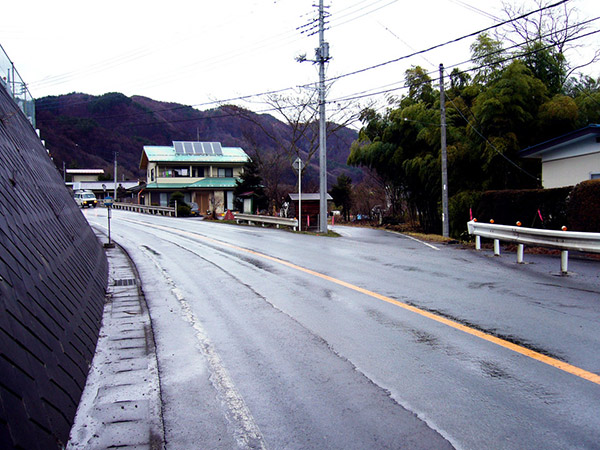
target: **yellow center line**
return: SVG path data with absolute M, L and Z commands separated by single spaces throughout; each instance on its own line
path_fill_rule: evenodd
M 168 231 L 176 230 L 180 234 L 203 240 L 253 255 L 336 284 L 377 299 L 397 306 L 409 311 L 492 343 L 566 372 L 596 384 L 600 385 L 600 375 L 559 360 L 476 329 L 466 326 L 455 321 L 391 298 L 338 279 L 297 265 L 281 259 L 199 234 L 160 225 L 150 225 L 144 222 L 144 225 Z

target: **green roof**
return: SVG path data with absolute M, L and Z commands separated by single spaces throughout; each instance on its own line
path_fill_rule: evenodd
M 218 178 L 205 178 L 193 183 L 150 183 L 146 185 L 145 189 L 180 189 L 219 188 L 234 188 L 236 185 L 237 178 L 229 177 Z
M 219 143 L 214 143 L 219 148 L 218 154 L 194 153 L 196 154 L 184 153 L 176 150 L 174 141 L 174 146 L 144 146 L 140 163 L 140 168 L 146 167 L 149 162 L 198 163 L 216 163 L 243 164 L 251 159 L 241 147 L 221 147 Z M 199 145 L 204 143 L 195 143 Z

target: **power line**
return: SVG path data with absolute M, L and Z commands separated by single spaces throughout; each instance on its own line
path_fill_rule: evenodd
M 551 48 L 559 44 L 549 44 L 543 47 L 526 51 L 521 53 L 517 53 L 498 60 L 491 63 L 481 64 L 477 66 L 457 72 L 458 75 L 477 71 L 481 69 L 528 56 Z M 333 102 L 354 100 L 372 96 L 385 94 L 409 88 L 405 85 L 396 88 L 386 89 L 383 88 L 389 85 L 379 87 L 346 96 L 331 101 Z M 519 44 L 515 44 L 512 46 L 486 54 L 488 56 L 504 52 L 513 48 L 521 47 L 535 41 L 530 40 Z M 585 34 L 567 39 L 565 42 L 570 42 L 600 33 L 600 29 Z M 476 60 L 471 59 L 455 64 L 450 65 L 445 69 L 450 69 L 471 62 L 476 62 Z M 390 84 L 391 85 L 402 83 L 406 83 L 406 79 Z M 439 81 L 439 78 L 429 78 L 429 82 Z M 383 89 L 378 91 L 373 93 L 367 94 L 372 89 Z M 599 16 L 584 23 L 600 20 Z M 429 75 L 436 72 L 434 69 L 426 74 Z M 580 24 L 576 24 L 564 29 L 578 26 Z
M 558 2 L 521 15 L 506 21 L 460 37 L 431 47 L 427 49 L 416 51 L 410 54 L 372 66 L 326 79 L 326 82 L 335 81 L 339 79 L 368 71 L 418 55 L 420 55 L 467 38 L 472 37 L 503 25 L 522 19 L 538 12 L 558 6 L 565 3 L 570 0 L 563 0 Z M 214 105 L 229 102 L 278 93 L 298 88 L 306 88 L 314 85 L 314 82 L 309 84 L 301 85 L 253 94 L 250 94 L 237 97 L 233 97 L 225 100 L 218 100 L 191 105 L 181 106 L 159 110 L 162 111 L 175 110 L 190 107 L 194 107 Z M 376 92 L 367 96 L 379 95 L 395 91 L 402 88 L 387 90 Z M 366 96 L 359 96 L 357 97 L 348 98 L 346 100 L 362 98 Z M 139 114 L 148 114 L 145 112 Z
M 501 19 L 491 14 L 486 11 L 480 9 L 465 2 L 460 0 L 448 0 L 451 2 L 464 7 L 483 16 L 487 17 L 493 20 L 500 22 L 502 20 Z
M 463 40 L 470 37 L 474 37 L 478 35 L 513 22 L 527 17 L 533 14 L 562 5 L 571 0 L 562 0 L 558 2 L 521 15 L 517 17 L 510 19 L 475 32 L 470 33 L 434 46 L 421 50 L 390 60 L 374 65 L 360 69 L 330 78 L 326 81 L 331 82 L 343 78 L 372 70 L 419 55 L 426 53 Z

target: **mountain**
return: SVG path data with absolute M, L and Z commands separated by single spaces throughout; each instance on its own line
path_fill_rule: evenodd
M 81 93 L 73 93 L 65 95 L 45 97 L 36 100 L 36 121 L 41 135 L 58 169 L 62 171 L 63 165 L 67 168 L 103 168 L 108 175 L 113 173 L 114 156 L 117 151 L 119 178 L 142 179 L 146 175 L 138 169 L 143 145 L 172 145 L 172 141 L 219 141 L 224 146 L 238 146 L 243 148 L 251 155 L 256 151 L 262 157 L 282 151 L 263 130 L 269 130 L 269 134 L 278 136 L 280 141 L 288 142 L 292 132 L 289 125 L 268 114 L 259 114 L 234 106 L 224 106 L 204 111 L 180 104 L 160 102 L 141 96 L 128 97 L 120 93 L 108 93 L 101 96 L 94 96 Z M 357 138 L 357 131 L 343 127 L 327 140 L 328 160 L 328 180 L 330 187 L 339 175 L 346 172 L 356 181 L 362 180 L 362 170 L 346 165 L 351 143 Z M 318 151 L 312 159 L 303 181 L 304 186 L 318 186 Z M 283 181 L 293 185 L 295 180 L 290 158 L 280 158 L 285 165 Z

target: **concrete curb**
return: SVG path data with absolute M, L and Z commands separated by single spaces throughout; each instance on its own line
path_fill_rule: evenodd
M 146 302 L 135 266 L 125 251 L 118 246 L 105 249 L 109 263 L 109 279 L 100 335 L 92 363 L 70 435 L 66 449 L 98 449 L 114 448 L 164 450 L 164 436 L 159 375 L 153 331 Z

